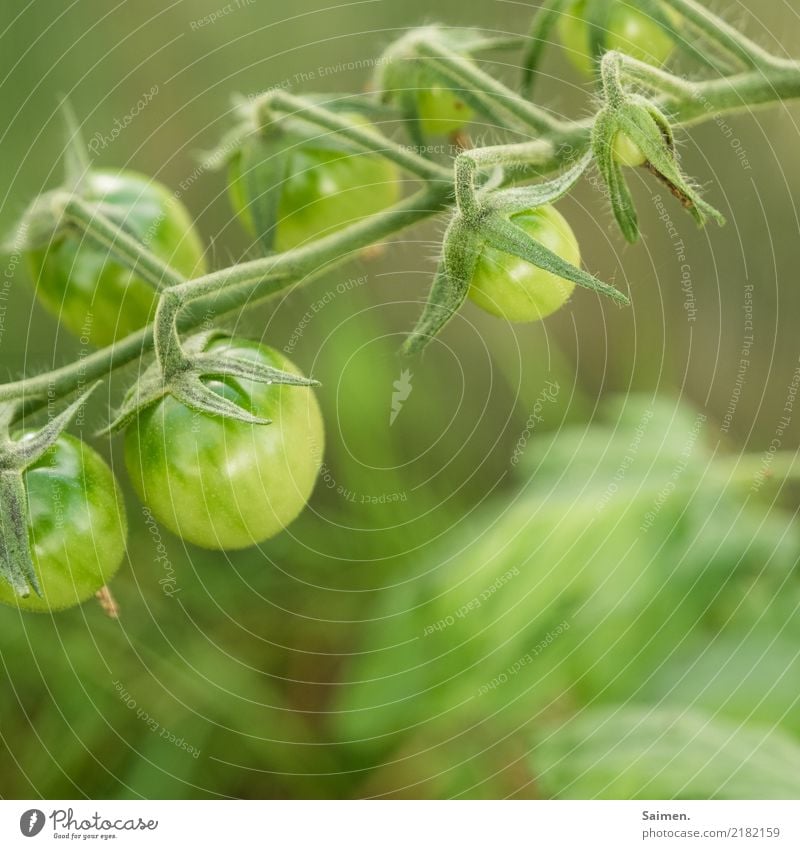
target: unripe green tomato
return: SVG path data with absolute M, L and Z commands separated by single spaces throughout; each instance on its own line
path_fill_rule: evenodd
M 222 550 L 246 548 L 276 535 L 300 514 L 312 492 L 321 465 L 324 446 L 324 427 L 319 407 L 312 388 L 229 379 L 207 381 L 208 386 L 252 413 L 273 420 L 270 425 L 253 425 L 193 411 L 170 396 L 144 410 L 126 434 L 125 447 L 126 464 L 137 493 L 160 523 L 187 541 L 204 548 Z M 267 364 L 283 370 L 299 373 L 290 361 L 274 349 L 243 339 L 213 341 L 207 350 Z
M 108 250 L 97 245 L 82 235 L 70 233 L 59 237 L 46 247 L 28 252 L 27 258 L 38 298 L 72 333 L 93 346 L 105 346 L 145 326 L 151 319 L 158 295 L 152 286 L 112 258 Z M 97 170 L 87 174 L 82 196 L 89 202 L 103 201 L 106 213 L 162 260 L 187 277 L 197 276 L 205 272 L 204 248 L 187 210 L 166 187 L 134 172 Z
M 667 60 L 674 48 L 674 41 L 653 19 L 644 12 L 637 9 L 634 3 L 623 0 L 601 0 L 611 4 L 604 44 L 606 51 L 616 50 L 652 65 L 660 66 Z M 587 76 L 591 76 L 594 68 L 594 58 L 590 51 L 589 28 L 587 22 L 587 0 L 575 0 L 560 17 L 558 23 L 559 38 L 568 58 L 575 67 Z
M 28 611 L 45 612 L 72 607 L 90 598 L 113 578 L 126 554 L 127 522 L 123 498 L 111 469 L 91 447 L 72 436 L 63 434 L 46 454 L 23 474 L 28 503 L 28 526 L 35 571 L 42 591 L 41 598 L 33 592 L 26 598 L 18 598 L 9 584 L 0 579 L 0 602 Z
M 456 93 L 445 87 L 437 85 L 431 85 L 420 89 L 417 95 L 417 113 L 421 130 L 428 135 L 448 135 L 458 131 L 473 118 L 473 110 L 458 97 Z
M 277 251 L 287 251 L 383 211 L 395 203 L 400 197 L 400 175 L 396 166 L 384 157 L 373 153 L 348 152 L 316 147 L 312 141 L 305 145 L 289 148 L 284 155 L 288 157 L 285 180 L 282 186 L 276 225 L 274 246 Z M 250 197 L 247 183 L 240 171 L 238 156 L 231 163 L 229 174 L 229 190 L 233 205 L 251 234 L 256 235 L 253 217 L 248 207 L 257 199 Z M 361 116 L 351 116 L 354 123 L 362 125 L 367 124 Z
M 527 322 L 541 319 L 553 313 L 566 303 L 574 290 L 575 284 L 512 255 L 490 247 L 484 247 L 479 257 L 470 283 L 469 296 L 476 304 L 488 312 L 513 322 Z M 573 231 L 565 219 L 554 207 L 547 205 L 513 215 L 511 220 L 532 238 L 566 261 L 576 266 L 580 266 L 580 253 L 578 243 Z
M 613 153 L 615 158 L 621 165 L 634 168 L 643 165 L 647 160 L 638 145 L 634 143 L 626 133 L 622 132 L 618 132 L 614 139 L 613 146 Z

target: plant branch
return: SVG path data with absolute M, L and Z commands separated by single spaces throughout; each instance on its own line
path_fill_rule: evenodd
M 508 117 L 500 122 L 502 126 L 519 124 L 538 133 L 547 133 L 556 131 L 563 126 L 562 122 L 543 109 L 524 99 L 511 89 L 478 68 L 476 64 L 435 41 L 421 40 L 415 46 L 416 54 L 433 70 L 444 77 L 450 84 L 463 91 L 481 97 L 487 104 L 485 108 L 492 115 L 492 110 L 505 112 Z
M 63 198 L 64 216 L 67 222 L 81 231 L 87 238 L 108 250 L 115 258 L 132 270 L 158 290 L 183 283 L 185 279 L 180 273 L 161 260 L 144 245 L 102 212 L 102 206 L 90 204 L 73 195 L 68 195 Z
M 728 55 L 736 59 L 747 69 L 774 67 L 779 61 L 774 57 L 734 27 L 695 0 L 661 0 L 669 7 L 696 27 L 710 43 L 715 45 Z
M 353 124 L 347 117 L 314 103 L 308 99 L 292 95 L 282 91 L 270 91 L 257 98 L 255 108 L 258 121 L 267 126 L 274 118 L 274 112 L 278 111 L 299 116 L 304 120 L 340 135 L 366 151 L 378 153 L 407 171 L 425 180 L 451 181 L 451 171 L 419 155 L 407 147 L 393 141 L 371 127 Z
M 428 183 L 425 189 L 384 212 L 300 248 L 222 269 L 187 281 L 126 232 L 99 207 L 66 192 L 60 200 L 66 221 L 106 248 L 120 261 L 163 291 L 160 335 L 166 340 L 165 326 L 183 332 L 208 324 L 208 313 L 219 316 L 310 281 L 355 253 L 453 205 L 453 182 L 446 170 L 371 130 L 349 124 L 345 117 L 280 91 L 267 101 L 275 108 L 295 112 L 312 122 L 342 135 L 364 149 L 379 152 Z M 627 78 L 662 92 L 655 104 L 668 112 L 674 124 L 687 125 L 722 114 L 745 111 L 761 105 L 800 97 L 800 65 L 768 57 L 757 47 L 692 0 L 662 0 L 696 26 L 720 28 L 730 50 L 752 70 L 707 81 L 683 81 L 663 71 L 623 57 L 620 66 Z M 475 200 L 475 172 L 493 166 L 534 165 L 539 173 L 553 172 L 588 149 L 594 119 L 565 123 L 525 100 L 457 54 L 436 43 L 420 42 L 416 46 L 420 60 L 435 68 L 457 88 L 484 94 L 508 128 L 521 124 L 537 133 L 537 141 L 472 150 L 456 160 L 456 183 L 463 214 Z M 72 364 L 26 379 L 0 385 L 0 401 L 21 400 L 22 414 L 31 414 L 51 401 L 65 397 L 155 349 L 155 333 L 153 324 Z M 511 182 L 520 174 L 504 174 L 499 183 Z
M 343 263 L 355 253 L 443 210 L 452 202 L 452 185 L 433 184 L 426 189 L 397 204 L 385 212 L 315 242 L 306 247 L 229 267 L 180 284 L 161 293 L 169 296 L 169 310 L 174 312 L 178 329 L 185 331 L 199 328 L 208 321 L 207 313 L 211 311 L 217 316 L 275 295 L 296 285 L 307 283 L 332 267 Z M 154 325 L 152 324 L 112 345 L 94 352 L 81 360 L 46 373 L 0 386 L 0 401 L 24 400 L 23 414 L 28 415 L 94 381 L 102 378 L 155 349 Z M 177 314 L 186 304 L 193 308 L 189 313 Z

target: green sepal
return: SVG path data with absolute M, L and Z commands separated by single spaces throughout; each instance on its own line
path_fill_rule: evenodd
M 608 0 L 588 0 L 585 13 L 587 28 L 589 55 L 592 57 L 596 68 L 606 50 L 606 42 L 613 3 Z
M 63 196 L 63 190 L 52 190 L 37 196 L 27 207 L 14 231 L 4 239 L 2 253 L 8 255 L 42 249 L 50 245 L 58 238 L 64 227 L 63 212 L 63 205 L 60 201 Z
M 279 214 L 280 204 L 286 176 L 288 161 L 283 140 L 274 136 L 251 135 L 243 144 L 240 151 L 239 166 L 239 178 L 243 183 L 246 192 L 247 210 L 251 218 L 256 236 L 263 251 L 267 254 L 273 252 Z
M 484 207 L 508 216 L 540 206 L 553 203 L 570 191 L 587 169 L 593 158 L 591 152 L 587 152 L 575 164 L 552 179 L 539 183 L 504 189 L 479 192 L 479 196 Z
M 522 58 L 522 72 L 520 85 L 521 93 L 530 99 L 533 93 L 535 77 L 546 48 L 551 42 L 549 37 L 566 5 L 568 0 L 545 0 L 534 14 L 528 34 L 528 44 Z
M 617 289 L 566 261 L 531 237 L 521 228 L 506 217 L 496 212 L 485 217 L 479 228 L 486 245 L 522 259 L 546 271 L 583 287 L 607 296 L 616 302 L 626 306 L 630 303 L 629 298 Z
M 25 436 L 22 440 L 13 439 L 10 434 L 10 428 L 18 416 L 21 406 L 20 402 L 11 402 L 0 405 L 0 580 L 5 580 L 19 597 L 29 597 L 31 589 L 41 597 L 41 588 L 36 577 L 28 528 L 28 508 L 24 477 L 25 471 L 36 462 L 53 446 L 98 384 L 94 384 L 64 411 L 38 430 Z
M 57 440 L 69 425 L 80 409 L 99 385 L 99 380 L 85 391 L 61 413 L 48 421 L 44 426 L 26 436 L 24 440 L 11 439 L 9 429 L 16 418 L 20 407 L 19 402 L 11 402 L 0 407 L 0 425 L 3 429 L 0 445 L 0 470 L 14 469 L 23 471 L 38 461 Z
M 91 167 L 91 162 L 78 120 L 69 100 L 65 98 L 60 105 L 61 112 L 65 127 L 65 140 L 64 163 L 65 183 L 64 188 L 70 191 L 77 191 Z
M 653 103 L 640 95 L 630 95 L 619 108 L 618 117 L 619 127 L 639 148 L 647 159 L 648 167 L 664 181 L 701 226 L 710 218 L 722 226 L 726 220 L 719 211 L 702 199 L 699 193 L 682 174 L 676 157 L 673 134 L 667 118 Z
M 89 155 L 77 118 L 69 101 L 65 98 L 59 106 L 64 124 L 64 148 L 63 157 L 64 177 L 62 186 L 58 189 L 42 193 L 30 203 L 13 234 L 6 238 L 0 252 L 8 254 L 42 249 L 52 244 L 64 228 L 62 200 L 66 194 L 79 193 L 91 166 Z
M 597 115 L 592 134 L 592 150 L 600 175 L 608 190 L 608 195 L 614 216 L 626 240 L 631 243 L 636 243 L 640 234 L 637 212 L 620 164 L 614 154 L 614 142 L 619 128 L 612 110 L 606 109 Z
M 25 598 L 29 596 L 31 589 L 40 597 L 42 593 L 35 573 L 27 523 L 28 512 L 26 491 L 22 472 L 15 470 L 2 470 L 0 474 L 0 578 L 10 585 L 18 597 Z
M 442 257 L 422 315 L 402 347 L 402 353 L 414 354 L 425 348 L 450 320 L 464 303 L 475 268 L 483 246 L 483 241 L 475 230 L 466 223 L 462 216 L 457 214 L 451 221 L 444 235 Z
M 608 189 L 611 206 L 622 233 L 629 242 L 635 242 L 639 236 L 639 227 L 633 200 L 620 165 L 614 155 L 614 144 L 617 134 L 622 132 L 640 149 L 646 160 L 645 167 L 662 180 L 702 227 L 709 217 L 722 226 L 726 220 L 719 211 L 704 200 L 698 191 L 681 172 L 676 154 L 673 130 L 666 116 L 648 98 L 635 94 L 625 94 L 612 106 L 608 106 L 597 115 L 592 134 L 592 150 L 601 175 Z
M 145 409 L 167 396 L 172 396 L 194 411 L 236 420 L 247 424 L 264 425 L 271 424 L 270 420 L 252 414 L 232 401 L 214 392 L 204 381 L 215 378 L 239 378 L 261 383 L 312 387 L 321 385 L 317 381 L 256 362 L 206 351 L 206 346 L 216 339 L 226 338 L 227 334 L 220 331 L 211 331 L 190 337 L 181 348 L 186 361 L 181 370 L 166 379 L 157 361 L 152 363 L 129 390 L 113 421 L 101 431 L 100 435 L 112 434 L 123 430 Z
M 486 245 L 516 256 L 577 284 L 604 294 L 621 303 L 630 303 L 625 295 L 577 267 L 566 262 L 537 242 L 509 219 L 514 214 L 552 203 L 568 193 L 585 171 L 593 157 L 588 152 L 569 168 L 552 179 L 541 183 L 504 189 L 483 189 L 476 194 L 470 214 L 460 213 L 453 217 L 444 235 L 442 258 L 423 313 L 402 349 L 404 353 L 415 353 L 423 349 L 440 331 L 464 303 L 480 254 Z

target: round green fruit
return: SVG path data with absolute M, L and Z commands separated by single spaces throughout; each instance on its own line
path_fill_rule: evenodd
M 445 87 L 436 85 L 420 88 L 417 97 L 417 116 L 423 133 L 430 135 L 447 135 L 457 132 L 473 118 L 473 110 L 458 97 L 456 93 Z
M 565 304 L 573 292 L 575 284 L 552 273 L 533 265 L 522 259 L 491 247 L 484 247 L 479 257 L 470 283 L 469 298 L 485 311 L 513 322 L 527 322 L 539 320 L 553 313 Z M 580 266 L 580 253 L 578 243 L 573 231 L 562 215 L 552 206 L 546 205 L 513 215 L 511 220 L 532 238 L 572 265 Z
M 93 449 L 73 436 L 63 434 L 46 454 L 23 474 L 28 504 L 28 527 L 35 572 L 42 591 L 41 597 L 32 592 L 25 598 L 17 597 L 10 585 L 0 579 L 0 602 L 28 611 L 45 612 L 68 608 L 84 602 L 109 582 L 119 568 L 125 555 L 127 523 L 123 499 L 111 469 Z
M 283 154 L 287 159 L 275 225 L 274 248 L 278 251 L 287 251 L 342 229 L 351 224 L 384 211 L 399 199 L 401 182 L 397 167 L 382 155 L 321 146 L 310 139 L 307 143 L 287 147 Z M 248 207 L 259 199 L 252 197 L 252 188 L 242 174 L 240 158 L 236 156 L 231 162 L 229 174 L 229 191 L 234 208 L 251 234 L 256 235 L 254 220 Z M 365 125 L 364 118 L 351 115 L 354 124 Z
M 56 238 L 48 246 L 28 252 L 27 260 L 39 300 L 62 324 L 85 344 L 105 346 L 143 327 L 151 321 L 158 294 L 151 285 L 114 259 L 108 250 L 77 233 L 67 233 Z M 106 214 L 166 263 L 189 278 L 205 273 L 204 249 L 187 210 L 165 186 L 133 172 L 89 171 L 82 187 L 82 196 L 86 201 L 102 203 Z
M 136 491 L 158 521 L 186 541 L 205 548 L 222 550 L 247 548 L 276 535 L 298 516 L 310 497 L 321 466 L 324 444 L 324 431 L 321 413 L 313 390 L 307 387 L 261 383 L 229 377 L 206 380 L 209 387 L 257 416 L 271 419 L 272 425 L 256 425 L 193 411 L 169 396 L 143 411 L 125 435 L 125 460 Z M 285 371 L 300 373 L 281 353 L 269 347 L 244 339 L 225 339 L 213 341 L 206 350 L 266 364 Z
M 586 76 L 591 76 L 594 69 L 594 58 L 591 53 L 588 21 L 588 5 L 599 2 L 609 5 L 609 16 L 604 41 L 605 51 L 615 50 L 652 65 L 660 66 L 669 58 L 675 46 L 671 37 L 659 24 L 633 3 L 626 0 L 575 0 L 561 15 L 558 22 L 559 39 L 573 65 Z

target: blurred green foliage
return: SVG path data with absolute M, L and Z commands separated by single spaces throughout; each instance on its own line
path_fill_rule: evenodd
M 290 350 L 298 365 L 319 379 L 329 445 L 322 477 L 308 510 L 286 533 L 256 550 L 228 555 L 204 553 L 149 525 L 129 490 L 130 560 L 113 587 L 123 614 L 112 622 L 94 604 L 50 618 L 0 610 L 0 797 L 595 797 L 797 797 L 798 602 L 796 492 L 771 482 L 752 492 L 753 470 L 773 438 L 798 357 L 793 319 L 800 305 L 796 279 L 796 106 L 728 121 L 751 160 L 746 171 L 721 125 L 702 126 L 683 142 L 688 171 L 700 175 L 732 223 L 723 231 L 694 231 L 673 208 L 690 271 L 690 290 L 682 289 L 682 264 L 646 184 L 639 187 L 645 245 L 625 250 L 591 184 L 559 206 L 578 232 L 587 268 L 632 290 L 634 306 L 625 312 L 580 292 L 568 309 L 542 325 L 514 328 L 468 308 L 421 362 L 402 363 L 395 354 L 429 284 L 440 224 L 404 234 L 378 258 L 365 258 L 278 302 L 231 320 L 230 328 Z M 0 42 L 6 59 L 2 227 L 7 230 L 30 197 L 58 182 L 58 97 L 66 92 L 85 121 L 86 137 L 107 136 L 146 90 L 159 89 L 145 110 L 96 156 L 101 165 L 134 167 L 171 185 L 198 218 L 218 265 L 248 255 L 249 246 L 225 198 L 224 174 L 196 173 L 195 151 L 212 147 L 230 119 L 229 95 L 291 80 L 296 90 L 360 90 L 368 72 L 362 65 L 405 27 L 431 19 L 521 33 L 528 24 L 522 7 L 492 2 L 374 3 L 332 8 L 303 3 L 290 14 L 257 0 L 207 26 L 193 25 L 220 5 L 208 2 L 106 4 L 84 0 L 57 11 L 37 0 L 11 21 Z M 0 343 L 3 376 L 42 369 L 74 356 L 79 349 L 35 303 L 21 269 L 13 278 Z M 556 53 L 542 95 L 561 112 L 584 115 L 587 92 Z M 787 45 L 798 42 L 800 22 L 786 10 L 751 5 L 761 20 L 749 23 L 765 43 L 778 31 Z M 745 286 L 753 284 L 756 341 L 738 389 Z M 394 383 L 408 366 L 413 388 L 394 424 L 388 425 Z M 794 420 L 782 436 L 784 450 L 798 445 Z M 736 390 L 737 404 L 730 428 L 720 427 Z M 107 405 L 98 403 L 91 425 L 102 423 Z M 510 78 L 507 56 L 492 69 Z M 116 444 L 111 461 L 124 480 Z

